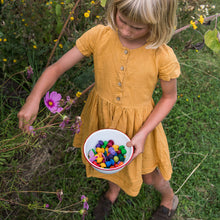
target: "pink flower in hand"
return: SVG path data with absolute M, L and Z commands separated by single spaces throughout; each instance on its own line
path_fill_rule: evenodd
M 63 129 L 64 129 L 67 124 L 68 124 L 70 120 L 68 116 L 64 116 L 63 119 L 63 120 L 59 125 L 60 128 Z
M 53 113 L 61 112 L 63 109 L 64 108 L 60 107 L 60 101 L 62 97 L 61 94 L 58 93 L 54 91 L 49 94 L 49 91 L 48 91 L 45 96 L 44 98 L 44 102 L 47 108 Z

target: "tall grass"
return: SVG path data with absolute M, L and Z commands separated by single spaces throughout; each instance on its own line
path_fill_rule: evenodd
M 107 183 L 103 180 L 92 178 L 86 178 L 84 166 L 81 161 L 81 154 L 79 150 L 72 147 L 73 135 L 69 125 L 62 131 L 59 126 L 62 120 L 59 116 L 51 123 L 54 117 L 46 108 L 42 102 L 37 120 L 33 125 L 36 129 L 36 135 L 32 136 L 22 133 L 18 128 L 17 114 L 40 75 L 46 66 L 54 46 L 69 15 L 75 4 L 73 1 L 5 1 L 0 6 L 1 13 L 0 46 L 0 66 L 1 70 L 0 87 L 0 104 L 1 108 L 0 115 L 1 122 L 0 131 L 0 219 L 81 219 L 81 215 L 77 211 L 82 209 L 81 195 L 87 195 L 90 207 L 88 211 L 87 219 L 92 219 L 92 210 L 95 206 L 99 197 L 107 188 Z M 168 139 L 173 167 L 172 187 L 180 199 L 179 207 L 175 218 L 179 220 L 186 219 L 219 219 L 218 201 L 219 197 L 219 178 L 218 174 L 219 160 L 219 91 L 219 74 L 220 70 L 219 55 L 215 54 L 205 46 L 202 50 L 188 49 L 193 45 L 202 42 L 202 36 L 207 30 L 215 27 L 214 21 L 208 26 L 200 25 L 196 31 L 190 28 L 174 36 L 169 44 L 174 50 L 180 62 L 182 74 L 178 80 L 178 99 L 174 108 L 163 122 Z M 79 3 L 58 43 L 50 63 L 55 61 L 74 45 L 76 39 L 85 31 L 98 23 L 104 23 L 104 10 L 96 0 L 94 5 L 89 1 L 84 0 Z M 159 203 L 159 194 L 150 187 L 143 185 L 138 196 L 133 198 L 121 192 L 110 219 L 148 219 Z M 70 70 L 56 83 L 52 89 L 62 94 L 64 100 L 68 95 L 75 99 L 77 91 L 81 92 L 93 83 L 93 59 L 86 59 Z M 199 5 L 208 5 L 210 16 L 220 11 L 218 1 L 201 1 L 180 1 L 178 12 L 178 28 L 187 25 L 192 18 L 207 12 Z M 65 113 L 71 118 L 73 124 L 75 116 L 80 114 L 88 93 L 84 93 Z M 154 100 L 158 100 L 161 94 L 161 89 L 157 87 L 154 93 Z M 31 65 L 34 73 L 31 78 L 27 80 L 27 69 Z M 57 197 L 57 191 L 62 189 L 64 194 L 61 202 Z M 90 10 L 88 19 L 83 15 Z M 45 208 L 43 204 L 50 204 L 49 209 Z

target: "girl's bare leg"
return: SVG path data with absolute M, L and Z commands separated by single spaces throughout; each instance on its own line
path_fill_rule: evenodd
M 109 188 L 107 192 L 106 192 L 104 196 L 101 196 L 96 207 L 95 208 L 93 213 L 95 220 L 103 220 L 110 215 L 113 203 L 114 203 L 118 196 L 120 191 L 120 187 L 115 184 L 111 182 L 109 182 Z
M 113 203 L 114 203 L 118 196 L 120 191 L 120 187 L 114 183 L 113 183 L 109 181 L 109 188 L 107 192 L 105 193 L 105 197 L 111 201 Z
M 166 207 L 171 210 L 172 209 L 173 201 L 174 194 L 172 189 L 170 186 L 169 181 L 164 180 L 164 179 L 159 171 L 159 170 L 156 169 L 151 173 L 143 175 L 143 180 L 146 184 L 151 185 L 153 185 L 156 190 L 161 193 L 162 198 L 161 201 L 161 205 L 165 206 Z

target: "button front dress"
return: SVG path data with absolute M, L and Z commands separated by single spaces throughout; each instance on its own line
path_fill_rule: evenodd
M 146 45 L 135 49 L 129 49 L 124 47 L 121 43 L 116 32 L 109 26 L 98 25 L 85 33 L 76 41 L 76 46 L 84 56 L 88 56 L 93 55 L 95 76 L 95 85 L 89 95 L 81 115 L 82 121 L 80 132 L 74 136 L 73 146 L 82 148 L 85 141 L 88 136 L 95 131 L 106 128 L 111 128 L 119 130 L 125 133 L 131 138 L 137 133 L 153 109 L 154 105 L 152 97 L 158 78 L 167 81 L 176 78 L 180 75 L 180 67 L 176 57 L 172 49 L 165 44 L 156 49 L 145 49 Z M 167 140 L 161 122 L 147 137 L 143 154 L 141 154 L 122 170 L 114 174 L 103 174 L 93 169 L 85 159 L 82 152 L 82 158 L 83 162 L 86 166 L 87 177 L 94 177 L 106 179 L 116 184 L 130 196 L 135 196 L 139 193 L 142 183 L 142 175 L 152 172 L 157 166 L 165 180 L 170 180 L 172 171 Z

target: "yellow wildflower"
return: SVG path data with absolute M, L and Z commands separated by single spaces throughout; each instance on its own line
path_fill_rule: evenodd
M 194 21 L 191 20 L 190 23 L 194 30 L 198 28 L 197 27 Z
M 198 28 L 194 23 L 193 28 L 195 30 Z
M 64 5 L 64 2 L 62 2 L 59 4 Z
M 4 4 L 4 0 L 1 0 L 1 4 Z
M 3 62 L 7 62 L 7 59 L 5 58 L 4 57 Z
M 198 21 L 202 24 L 204 23 L 204 18 L 201 14 L 200 17 Z
M 55 39 L 54 42 L 57 42 L 57 39 Z
M 35 45 L 32 46 L 34 47 L 32 48 L 37 49 L 37 46 Z
M 187 103 L 189 100 L 190 99 L 186 99 Z
M 98 15 L 95 17 L 99 19 L 101 17 Z
M 14 58 L 13 63 L 16 63 L 18 61 L 15 59 Z
M 74 18 L 73 15 L 72 17 L 71 15 L 70 20 L 72 20 L 73 22 Z
M 91 15 L 87 12 L 85 12 L 84 15 L 85 18 L 87 18 Z
M 2 40 L 2 38 L 0 38 L 0 43 Z
M 8 40 L 6 38 L 2 41 L 6 42 Z
M 80 97 L 82 94 L 82 93 L 78 91 L 76 94 L 76 97 Z
M 63 46 L 62 43 L 61 45 L 60 43 L 59 46 L 62 50 Z
M 26 21 L 24 20 L 26 19 L 22 19 L 22 22 Z
M 95 1 L 92 1 L 89 3 L 94 4 L 95 4 Z

